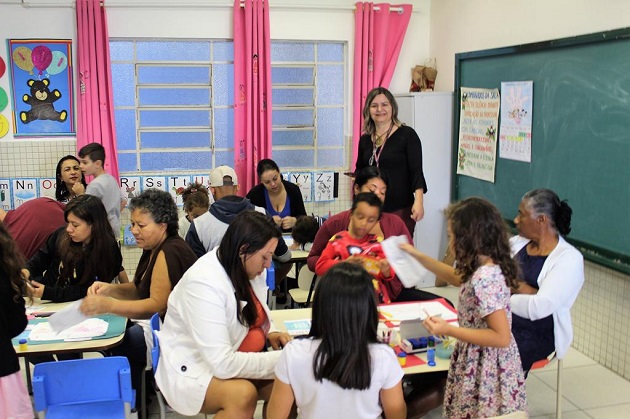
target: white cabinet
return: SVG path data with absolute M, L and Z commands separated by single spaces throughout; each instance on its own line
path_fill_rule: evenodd
M 414 128 L 422 142 L 423 160 L 423 170 L 427 184 L 428 192 L 424 198 L 424 206 L 425 214 L 423 220 L 417 223 L 414 236 L 414 243 L 415 247 L 434 258 L 441 260 L 447 248 L 445 208 L 450 204 L 450 193 L 452 173 L 452 130 L 453 92 L 422 92 L 416 93 L 394 94 L 399 107 L 398 116 L 399 120 L 409 126 Z M 435 275 L 427 274 L 422 279 L 418 287 L 430 287 L 435 285 Z

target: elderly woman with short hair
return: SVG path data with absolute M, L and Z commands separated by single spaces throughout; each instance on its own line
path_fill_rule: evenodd
M 148 319 L 155 313 L 165 314 L 169 295 L 186 270 L 198 259 L 188 245 L 178 234 L 178 214 L 176 204 L 169 193 L 155 189 L 149 189 L 132 199 L 129 206 L 131 213 L 131 230 L 139 247 L 143 250 L 132 283 L 114 284 L 95 282 L 88 290 L 88 294 L 81 306 L 81 311 L 88 316 L 110 313 L 134 319 L 146 319 L 129 321 L 122 344 L 111 350 L 113 355 L 128 356 L 131 368 L 133 389 L 139 389 L 142 373 L 146 365 L 146 352 L 152 343 Z

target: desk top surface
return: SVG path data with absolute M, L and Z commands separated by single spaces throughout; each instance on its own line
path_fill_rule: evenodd
M 285 321 L 311 319 L 311 308 L 305 308 L 303 309 L 298 309 L 276 310 L 271 311 L 271 316 L 275 326 L 278 330 L 286 332 Z M 422 360 L 424 364 L 408 367 L 404 367 L 403 370 L 406 375 L 411 374 L 426 373 L 430 372 L 445 371 L 449 370 L 450 360 L 435 357 L 436 365 L 431 368 L 427 363 L 426 353 L 422 353 L 420 354 L 412 354 Z
M 28 345 L 28 350 L 21 351 L 18 344 L 13 346 L 18 356 L 22 357 L 32 355 L 38 355 L 71 352 L 88 352 L 106 350 L 119 344 L 122 340 L 124 336 L 124 329 L 122 334 L 110 338 L 100 339 L 92 339 L 81 341 L 73 341 L 54 343 L 48 343 L 32 345 Z M 34 299 L 32 306 L 37 306 L 41 308 L 40 312 L 56 312 L 66 307 L 71 302 L 63 303 L 55 303 L 38 299 Z M 27 301 L 26 306 L 28 310 L 31 305 Z

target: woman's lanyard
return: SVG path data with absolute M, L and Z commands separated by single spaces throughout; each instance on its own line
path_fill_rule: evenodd
M 369 164 L 370 166 L 374 165 L 379 168 L 379 160 L 383 150 L 393 128 L 393 120 L 388 130 L 385 135 L 385 138 L 382 145 L 381 144 L 380 149 L 376 145 L 376 141 L 373 142 L 373 151 L 372 155 L 369 160 Z

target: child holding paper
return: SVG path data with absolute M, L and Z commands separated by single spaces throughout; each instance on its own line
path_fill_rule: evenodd
M 444 418 L 483 417 L 493 417 L 526 410 L 526 396 L 524 380 L 519 353 L 510 329 L 512 318 L 510 304 L 510 289 L 517 284 L 517 265 L 511 257 L 506 227 L 498 210 L 491 203 L 479 198 L 468 198 L 451 206 L 448 211 L 448 232 L 450 240 L 449 246 L 457 261 L 455 271 L 462 279 L 462 288 L 459 295 L 458 315 L 459 327 L 450 324 L 438 317 L 428 317 L 423 323 L 433 335 L 447 335 L 458 339 L 451 360 L 444 400 Z M 402 248 L 417 257 L 419 252 L 410 245 L 404 244 Z
M 380 303 L 391 304 L 391 298 L 385 283 L 394 279 L 394 273 L 386 259 L 381 244 L 382 237 L 369 233 L 379 220 L 382 212 L 382 201 L 373 193 L 367 192 L 356 195 L 353 202 L 348 230 L 339 232 L 332 237 L 317 262 L 315 271 L 318 276 L 325 274 L 331 267 L 341 261 L 347 261 L 360 265 L 372 276 L 374 287 Z
M 370 275 L 356 264 L 348 263 L 338 263 L 321 278 L 313 301 L 312 324 L 308 337 L 291 341 L 284 348 L 275 369 L 276 376 L 266 416 L 273 419 L 290 417 L 294 402 L 301 418 L 380 418 L 383 413 L 388 419 L 401 419 L 406 417 L 407 410 L 403 395 L 402 382 L 403 372 L 392 349 L 387 345 L 377 341 L 378 314 L 372 288 Z
M 0 358 L 0 418 L 33 418 L 34 415 L 30 399 L 23 381 L 17 356 L 10 339 L 21 333 L 27 325 L 23 295 L 31 295 L 21 272 L 23 262 L 14 241 L 2 223 L 0 223 Z

